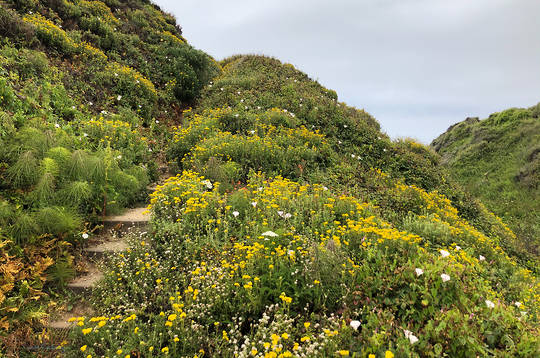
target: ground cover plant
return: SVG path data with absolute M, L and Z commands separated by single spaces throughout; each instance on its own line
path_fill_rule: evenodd
M 524 255 L 513 231 L 452 179 L 435 151 L 411 140 L 390 141 L 370 114 L 338 101 L 338 96 L 292 66 L 264 56 L 234 56 L 219 63 L 188 44 L 174 18 L 146 0 L 10 1 L 0 6 L 0 271 L 0 322 L 3 353 L 14 354 L 21 345 L 47 341 L 51 333 L 42 325 L 62 294 L 61 288 L 76 272 L 77 249 L 91 236 L 99 217 L 145 199 L 148 184 L 157 178 L 157 164 L 167 162 L 173 175 L 150 196 L 151 229 L 131 236 L 129 249 L 108 259 L 103 280 L 91 297 L 95 316 L 73 318 L 75 326 L 66 340 L 58 342 L 55 351 L 67 357 L 150 357 L 154 356 L 231 357 L 354 356 L 358 357 L 461 356 L 536 357 L 540 350 L 538 324 L 540 290 L 537 258 Z
M 131 1 L 129 5 L 118 1 L 62 1 L 5 1 L 0 4 L 0 249 L 2 276 L 0 280 L 0 340 L 6 353 L 18 352 L 23 345 L 34 345 L 49 336 L 42 329 L 49 313 L 62 303 L 62 288 L 81 268 L 77 261 L 77 253 L 94 231 L 101 216 L 118 212 L 135 202 L 147 200 L 147 185 L 157 178 L 157 166 L 163 161 L 162 147 L 169 134 L 164 123 L 178 119 L 170 115 L 189 105 L 207 81 L 219 68 L 208 55 L 193 48 L 183 39 L 174 19 L 145 1 Z
M 178 172 L 151 196 L 152 230 L 142 237 L 134 237 L 129 251 L 117 257 L 95 298 L 95 306 L 102 308 L 95 317 L 80 317 L 67 355 L 118 356 L 248 356 L 269 357 L 308 356 L 533 356 L 538 353 L 538 281 L 535 273 L 522 266 L 518 256 L 507 254 L 505 247 L 514 245 L 515 235 L 496 217 L 449 180 L 446 173 L 438 168 L 439 156 L 413 141 L 392 142 L 379 132 L 376 122 L 367 113 L 344 106 L 326 90 L 289 65 L 261 56 L 238 56 L 222 61 L 223 73 L 204 90 L 199 105 L 184 112 L 184 123 L 175 130 L 167 155 Z

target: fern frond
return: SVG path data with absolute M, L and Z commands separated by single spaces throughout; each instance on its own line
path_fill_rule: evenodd
M 14 224 L 10 229 L 10 233 L 14 240 L 17 245 L 23 246 L 31 241 L 37 233 L 39 229 L 37 224 L 33 217 L 29 214 L 25 212 L 20 212 L 18 215 L 16 220 Z
M 59 192 L 59 196 L 62 203 L 64 203 L 69 206 L 78 207 L 86 201 L 91 198 L 92 194 L 92 188 L 87 181 L 75 181 L 70 183 L 63 189 Z
M 47 233 L 59 236 L 62 236 L 70 233 L 77 229 L 81 224 L 81 220 L 77 215 L 66 208 L 60 207 L 47 207 L 39 210 L 35 216 L 41 232 L 43 234 Z
M 38 171 L 39 164 L 32 151 L 26 151 L 20 155 L 19 159 L 15 163 L 15 164 L 8 168 L 7 173 L 7 177 L 10 183 L 16 188 L 22 188 L 33 185 L 36 181 L 38 177 L 37 175 Z
M 48 204 L 53 199 L 55 192 L 55 176 L 49 172 L 45 172 L 41 177 L 34 190 L 32 191 L 31 196 L 33 200 L 33 206 L 40 207 Z

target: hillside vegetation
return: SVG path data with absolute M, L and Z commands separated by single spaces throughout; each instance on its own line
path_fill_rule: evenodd
M 461 184 L 486 204 L 488 208 L 504 219 L 519 238 L 522 254 L 527 253 L 538 258 L 540 243 L 540 104 L 528 109 L 519 109 L 515 108 L 493 114 L 485 120 L 469 119 L 453 126 L 446 132 L 433 141 L 432 147 L 439 152 L 453 179 Z
M 448 176 L 436 152 L 411 140 L 390 141 L 370 114 L 338 102 L 338 96 L 288 64 L 264 56 L 235 56 L 217 63 L 185 42 L 174 19 L 146 1 L 81 1 L 13 1 L 1 5 L 0 20 L 3 38 L 0 107 L 2 114 L 0 145 L 2 270 L 9 273 L 0 286 L 4 347 L 7 353 L 23 335 L 36 342 L 52 337 L 41 325 L 74 264 L 72 258 L 101 214 L 121 209 L 146 195 L 146 185 L 157 177 L 156 163 L 166 160 L 173 175 L 150 196 L 151 231 L 130 237 L 130 249 L 111 258 L 103 281 L 92 298 L 96 316 L 76 318 L 77 325 L 58 347 L 66 357 L 209 357 L 305 357 L 320 356 L 401 357 L 537 356 L 540 348 L 538 322 L 540 291 L 535 262 L 521 255 L 514 233 Z
M 59 289 L 76 273 L 77 250 L 92 233 L 100 216 L 113 213 L 147 196 L 146 186 L 155 179 L 166 127 L 159 123 L 177 119 L 182 109 L 190 103 L 219 68 L 210 57 L 186 44 L 174 19 L 146 1 L 51 1 L 2 1 L 0 9 L 0 251 L 0 324 L 6 345 L 36 345 L 40 339 L 30 325 L 37 328 L 57 301 Z

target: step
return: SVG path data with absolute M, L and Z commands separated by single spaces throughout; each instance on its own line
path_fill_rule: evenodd
M 85 274 L 81 276 L 77 277 L 66 286 L 75 293 L 84 293 L 89 291 L 93 289 L 99 280 L 100 280 L 104 277 L 102 273 L 95 267 L 91 267 L 89 271 Z
M 108 254 L 113 254 L 118 253 L 124 251 L 129 247 L 127 243 L 123 240 L 114 239 L 114 240 L 107 241 L 90 246 L 84 249 L 84 251 L 87 257 L 96 260 L 104 258 Z
M 54 320 L 48 322 L 47 327 L 53 330 L 69 330 L 77 324 L 77 321 L 72 320 L 83 316 L 89 317 L 93 315 L 94 311 L 88 303 L 78 303 L 69 311 L 63 312 Z
M 103 220 L 104 228 L 124 233 L 131 227 L 143 227 L 147 225 L 150 218 L 150 214 L 145 206 L 136 208 L 130 209 L 121 215 L 105 217 Z

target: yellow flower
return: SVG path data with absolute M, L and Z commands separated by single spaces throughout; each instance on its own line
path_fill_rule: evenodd
M 342 356 L 349 356 L 349 351 L 347 350 L 340 350 L 338 353 Z
M 168 316 L 168 320 L 170 321 L 174 321 L 177 317 L 177 316 L 176 314 L 172 314 Z
M 310 322 L 305 322 L 304 325 L 305 329 L 308 329 L 310 325 Z
M 161 349 L 161 352 L 167 354 L 168 354 L 169 350 L 169 348 L 167 347 L 165 347 Z
M 385 358 L 394 358 L 394 354 L 390 351 L 387 350 L 385 353 Z
M 86 335 L 92 331 L 92 328 L 85 328 L 87 329 L 83 329 L 82 332 L 85 336 Z
M 314 280 L 314 284 L 316 285 L 320 284 L 320 281 L 318 280 Z
M 282 336 L 283 339 L 287 340 L 289 337 L 290 336 L 286 333 L 283 333 Z
M 89 354 L 89 356 L 88 354 L 86 358 L 91 358 L 93 357 Z
M 122 349 L 118 349 L 116 353 L 119 355 L 124 351 Z
M 98 321 L 98 326 L 101 327 L 103 327 L 106 323 L 106 321 L 100 321 L 99 323 Z
M 310 340 L 310 337 L 306 336 L 305 336 L 301 338 L 301 342 L 305 342 Z
M 174 339 L 174 342 L 178 342 L 179 340 L 178 336 L 177 338 L 176 336 Z
M 252 348 L 251 353 L 250 351 L 251 355 L 255 356 L 258 352 L 259 351 L 255 348 Z
M 84 346 L 80 347 L 80 350 L 83 352 L 85 352 L 86 348 L 87 350 L 87 345 L 82 345 Z
M 373 354 L 369 354 L 368 358 L 375 358 L 377 357 Z
M 139 330 L 139 327 L 137 327 L 134 329 L 134 333 L 137 334 Z

